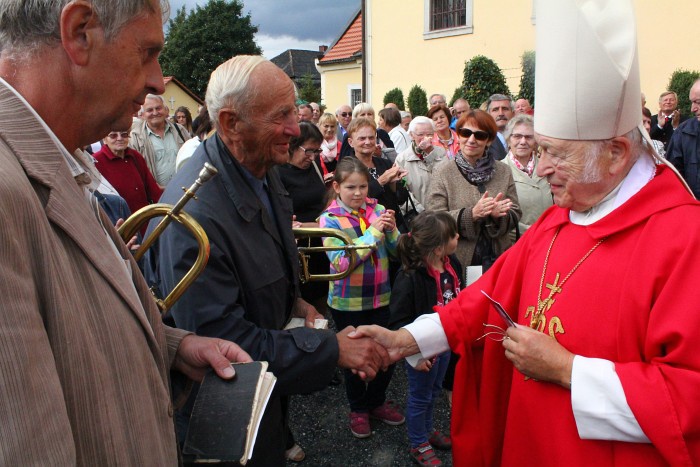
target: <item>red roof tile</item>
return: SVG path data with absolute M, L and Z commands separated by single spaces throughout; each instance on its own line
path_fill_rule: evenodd
M 337 42 L 328 50 L 319 63 L 350 59 L 357 54 L 361 53 L 362 49 L 362 22 L 361 13 L 359 13 Z

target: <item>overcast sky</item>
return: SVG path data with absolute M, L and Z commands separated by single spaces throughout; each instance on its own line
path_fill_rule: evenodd
M 331 45 L 360 7 L 360 0 L 243 0 L 243 15 L 250 13 L 253 24 L 259 26 L 255 41 L 263 50 L 263 54 L 268 60 L 289 49 L 317 50 L 320 44 Z M 203 6 L 208 0 L 170 0 L 172 14 L 185 4 L 188 12 L 198 5 Z

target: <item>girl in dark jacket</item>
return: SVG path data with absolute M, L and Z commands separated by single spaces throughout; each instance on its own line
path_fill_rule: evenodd
M 410 233 L 400 236 L 398 244 L 398 251 L 402 266 L 393 287 L 390 305 L 390 327 L 394 329 L 414 321 L 417 316 L 434 311 L 432 307 L 444 305 L 456 296 L 460 290 L 459 273 L 461 266 L 454 255 L 459 237 L 454 219 L 446 212 L 423 211 L 414 219 Z M 407 366 L 409 389 L 405 415 L 412 459 L 420 465 L 442 465 L 432 448 L 448 449 L 452 446 L 449 436 L 434 430 L 432 422 L 434 405 L 442 390 L 442 382 L 449 363 L 450 353 L 446 352 L 420 364 L 424 368 Z

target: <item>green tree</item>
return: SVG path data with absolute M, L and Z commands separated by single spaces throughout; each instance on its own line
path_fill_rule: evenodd
M 410 90 L 407 99 L 407 103 L 409 110 L 413 117 L 420 116 L 425 116 L 428 111 L 428 102 L 427 95 L 424 89 L 418 85 L 414 85 Z
M 319 102 L 321 99 L 321 91 L 320 87 L 314 83 L 313 77 L 310 73 L 303 76 L 300 81 L 300 85 L 298 91 L 298 100 L 305 101 L 306 103 L 313 102 Z
M 478 108 L 490 95 L 498 93 L 508 95 L 510 94 L 505 78 L 501 70 L 494 61 L 482 55 L 478 55 L 465 63 L 463 85 L 465 98 L 470 104 L 471 108 Z
M 160 62 L 165 76 L 174 76 L 199 96 L 203 97 L 212 71 L 219 65 L 234 56 L 246 54 L 260 54 L 261 50 L 255 42 L 254 35 L 258 30 L 256 26 L 252 25 L 250 15 L 242 15 L 243 3 L 239 0 L 210 0 L 204 7 L 198 6 L 187 14 L 184 5 L 169 23 L 165 46 L 160 57 Z
M 521 58 L 522 73 L 520 83 L 520 87 L 519 98 L 527 99 L 533 108 L 535 105 L 535 51 L 525 51 Z
M 465 98 L 465 94 L 463 89 L 462 86 L 458 86 L 455 90 L 449 102 L 449 107 L 452 107 L 457 99 L 464 98 Z
M 700 72 L 693 70 L 676 69 L 672 74 L 668 86 L 668 90 L 676 93 L 678 97 L 678 108 L 682 115 L 690 115 L 691 103 L 689 97 L 689 91 L 695 81 L 700 78 Z
M 384 106 L 391 102 L 396 104 L 399 110 L 405 110 L 403 91 L 399 88 L 393 88 L 386 93 L 383 99 Z

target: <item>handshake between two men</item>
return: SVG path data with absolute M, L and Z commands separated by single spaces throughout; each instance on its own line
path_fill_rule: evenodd
M 385 370 L 392 364 L 404 357 L 415 354 L 420 351 L 415 341 L 406 330 L 392 331 L 376 325 L 355 327 L 349 326 L 337 333 L 339 352 L 338 366 L 351 370 L 365 380 L 373 380 L 379 370 Z M 400 336 L 404 339 L 394 339 Z M 402 336 L 403 332 L 407 336 Z

